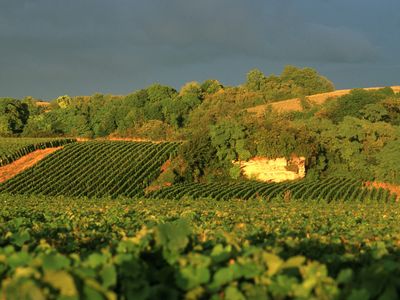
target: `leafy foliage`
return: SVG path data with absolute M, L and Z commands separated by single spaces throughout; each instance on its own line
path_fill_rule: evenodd
M 246 160 L 251 157 L 251 153 L 246 148 L 246 140 L 245 140 L 247 136 L 245 127 L 231 120 L 226 120 L 211 127 L 210 132 L 212 146 L 216 148 L 218 158 L 222 161 L 229 161 L 241 159 Z
M 389 142 L 377 155 L 377 162 L 380 167 L 376 169 L 377 177 L 378 180 L 392 182 L 396 184 L 400 184 L 400 164 L 394 162 L 398 161 L 400 145 L 400 139 Z
M 320 93 L 332 91 L 334 90 L 334 85 L 326 78 L 318 74 L 314 69 L 308 68 L 301 69 L 294 66 L 287 65 L 280 76 L 271 75 L 267 77 L 258 69 L 253 69 L 247 73 L 246 88 L 251 91 L 260 91 L 268 100 L 278 100 L 298 97 Z
M 206 80 L 202 82 L 188 82 L 178 91 L 171 87 L 156 83 L 126 96 L 119 96 L 96 94 L 89 96 L 70 97 L 66 95 L 57 98 L 48 105 L 41 106 L 34 98 L 28 97 L 21 101 L 7 98 L 0 100 L 0 135 L 14 135 L 43 137 L 52 136 L 80 136 L 90 138 L 108 136 L 131 137 L 156 141 L 188 141 L 188 153 L 179 156 L 186 161 L 173 172 L 179 180 L 206 182 L 215 179 L 238 178 L 240 171 L 230 163 L 234 160 L 246 160 L 255 156 L 271 158 L 297 156 L 305 156 L 307 163 L 307 174 L 315 177 L 336 175 L 361 179 L 386 181 L 398 184 L 397 171 L 391 162 L 398 153 L 394 146 L 400 137 L 400 95 L 389 88 L 370 90 L 357 89 L 344 96 L 332 99 L 319 106 L 318 94 L 314 102 L 307 99 L 306 95 L 334 90 L 332 83 L 312 69 L 287 66 L 280 75 L 265 75 L 258 69 L 249 71 L 245 84 L 233 87 L 224 86 L 216 80 Z M 301 97 L 297 105 L 305 109 L 300 112 L 284 113 L 271 109 L 262 116 L 249 113 L 246 108 L 292 97 Z M 378 153 L 387 153 L 386 158 Z
M 5 191 L 17 194 L 29 194 L 91 196 L 103 196 L 108 195 L 114 197 L 119 195 L 136 196 L 144 193 L 144 189 L 161 173 L 161 167 L 166 160 L 173 156 L 180 143 L 166 143 L 136 142 L 94 141 L 68 145 L 63 149 L 50 155 L 33 167 L 19 174 L 8 181 L 0 185 L 0 191 Z
M 58 197 L 12 196 L 0 193 L 0 294 L 7 299 L 79 299 L 183 299 L 395 299 L 399 297 L 399 237 L 397 229 L 400 218 L 399 203 L 371 202 L 367 204 L 352 202 L 284 202 L 277 200 L 267 202 L 258 200 L 246 201 L 183 200 L 179 201 L 152 200 L 98 199 L 94 200 Z
M 17 100 L 12 98 L 0 98 L 0 136 L 10 136 L 14 134 L 21 133 L 23 128 L 26 123 L 29 116 L 29 112 L 28 105 Z
M 357 117 L 364 116 L 372 121 L 380 121 L 385 116 L 385 112 L 382 108 L 376 107 L 371 107 L 370 104 L 375 104 L 383 100 L 389 96 L 394 95 L 393 91 L 389 88 L 379 90 L 375 91 L 369 91 L 361 89 L 356 89 L 352 90 L 349 94 L 341 97 L 334 102 L 328 103 L 328 106 L 326 114 L 333 122 L 337 123 L 343 120 L 347 116 Z M 373 109 L 377 110 L 374 113 Z

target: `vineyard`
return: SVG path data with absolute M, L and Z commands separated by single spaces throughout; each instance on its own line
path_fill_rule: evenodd
M 288 199 L 308 200 L 308 199 L 332 201 L 342 200 L 351 201 L 371 200 L 388 201 L 392 201 L 396 200 L 396 194 L 391 194 L 389 190 L 381 188 L 364 188 L 361 182 L 354 179 L 336 177 L 332 177 L 321 180 L 303 180 L 279 183 L 266 183 L 251 181 L 215 182 L 207 184 L 193 183 L 181 184 L 161 189 L 147 195 L 148 198 L 173 199 L 180 199 L 185 197 L 194 198 L 209 198 L 219 200 L 226 200 L 236 198 L 245 200 L 259 197 L 267 199 L 271 199 L 275 197 Z
M 400 207 L 395 194 L 386 189 L 366 186 L 359 180 L 340 177 L 330 177 L 318 180 L 307 179 L 278 183 L 266 183 L 248 180 L 220 181 L 209 183 L 181 183 L 155 190 L 145 189 L 159 177 L 166 162 L 177 154 L 180 143 L 172 142 L 161 143 L 118 141 L 94 141 L 74 143 L 70 140 L 47 141 L 47 143 L 64 143 L 63 149 L 50 154 L 37 164 L 0 185 L 0 299 L 110 299 L 186 299 L 190 300 L 301 299 L 400 299 L 400 236 L 398 230 L 400 219 Z
M 149 142 L 131 142 L 91 141 L 93 142 L 75 143 L 67 145 L 63 150 L 53 153 L 31 168 L 0 185 L 0 192 L 6 192 L 14 194 L 35 194 L 97 197 L 102 196 L 108 196 L 115 197 L 120 195 L 131 197 L 142 195 L 145 187 L 158 177 L 161 171 L 160 169 L 164 162 L 174 154 L 180 143 L 164 143 L 156 144 Z
M 107 196 L 145 197 L 156 199 L 206 198 L 221 200 L 236 198 L 241 199 L 263 198 L 267 199 L 278 198 L 305 200 L 310 199 L 316 199 L 330 201 L 344 200 L 353 201 L 368 199 L 372 200 L 389 201 L 396 199 L 396 194 L 391 194 L 388 189 L 378 188 L 365 188 L 359 180 L 337 177 L 332 177 L 320 180 L 302 180 L 279 183 L 266 183 L 248 180 L 244 181 L 216 181 L 212 183 L 186 183 L 178 184 L 145 194 L 144 189 L 159 176 L 161 167 L 165 161 L 172 157 L 177 150 L 179 143 L 163 143 L 116 141 L 93 141 L 67 145 L 64 149 L 50 155 L 36 165 L 6 182 L 0 186 L 0 191 L 15 194 L 32 194 L 98 197 Z M 33 147 L 69 143 L 74 140 L 55 140 L 33 146 L 25 146 L 26 152 Z M 25 150 L 21 150 L 13 155 L 23 154 Z
M 322 201 L 293 202 L 267 201 L 261 199 L 220 201 L 208 199 L 178 201 L 147 199 L 132 200 L 121 198 L 111 202 L 109 198 L 96 199 L 14 195 L 0 194 L 0 299 L 9 299 L 198 299 L 400 299 L 400 236 L 398 230 L 400 219 L 399 203 L 337 201 L 333 203 Z
M 45 138 L 0 138 L 0 166 L 3 166 L 12 162 L 36 150 L 41 149 L 56 147 L 62 146 L 76 141 L 73 139 Z

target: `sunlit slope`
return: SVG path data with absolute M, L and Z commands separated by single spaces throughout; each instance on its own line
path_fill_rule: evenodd
M 115 197 L 121 195 L 132 197 L 142 195 L 144 188 L 160 174 L 163 163 L 171 157 L 177 149 L 178 143 L 166 143 L 107 141 L 94 141 L 67 145 L 64 149 L 51 154 L 36 165 L 6 182 L 0 186 L 0 192 L 8 192 L 14 194 L 34 194 L 80 196 L 96 197 L 101 196 L 110 196 Z
M 34 138 L 6 137 L 0 137 L 0 166 L 6 165 L 30 153 L 39 149 L 42 149 L 58 147 L 77 141 L 75 139 L 57 138 Z
M 290 99 L 256 106 L 247 109 L 248 112 L 257 113 L 255 114 L 261 115 L 265 112 L 268 107 L 270 107 L 274 110 L 280 112 L 296 111 L 300 111 L 303 109 L 301 103 L 301 99 L 299 98 Z M 331 92 L 317 94 L 305 97 L 312 103 L 318 105 L 324 103 L 327 99 L 331 98 L 335 98 L 346 95 L 350 93 L 351 89 L 346 89 L 342 90 L 338 90 Z M 392 86 L 393 92 L 400 92 L 400 86 Z M 381 87 L 372 87 L 363 89 L 367 90 L 375 90 L 383 88 Z

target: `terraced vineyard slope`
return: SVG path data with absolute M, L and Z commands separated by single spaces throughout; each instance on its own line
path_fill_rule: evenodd
M 279 183 L 265 183 L 254 181 L 247 181 L 217 182 L 206 184 L 191 183 L 172 186 L 164 188 L 148 194 L 147 197 L 152 198 L 157 198 L 180 199 L 185 197 L 194 198 L 210 198 L 218 200 L 224 200 L 233 198 L 242 199 L 262 198 L 271 199 L 275 197 L 282 197 L 287 200 L 292 199 L 305 200 L 314 199 L 327 201 L 344 200 L 348 200 L 352 201 L 363 200 L 396 201 L 396 194 L 390 192 L 389 190 L 381 188 L 364 188 L 362 182 L 353 179 L 337 177 L 332 177 L 321 180 L 302 180 Z
M 131 197 L 142 195 L 145 187 L 159 175 L 162 164 L 172 156 L 180 143 L 162 143 L 156 144 L 149 142 L 140 142 L 90 141 L 92 142 L 76 143 L 66 146 L 63 150 L 53 153 L 31 168 L 0 185 L 0 192 L 7 192 L 13 194 L 34 194 L 53 195 L 86 196 L 90 197 L 107 196 L 115 197 L 121 195 Z
M 61 147 L 51 147 L 49 148 L 36 150 L 10 163 L 0 167 L 0 184 L 19 174 L 33 166 L 50 154 L 63 148 Z
M 50 148 L 58 147 L 77 141 L 74 139 L 46 138 L 0 138 L 0 166 L 3 166 L 12 162 L 36 150 Z

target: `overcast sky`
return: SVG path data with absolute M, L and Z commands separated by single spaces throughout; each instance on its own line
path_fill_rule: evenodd
M 224 85 L 235 85 L 244 82 L 246 74 L 251 68 L 258 68 L 266 74 L 279 74 L 284 66 L 288 64 L 313 67 L 333 81 L 337 88 L 346 88 L 391 85 L 400 85 L 400 0 L 394 0 L 166 0 L 0 0 L 0 96 L 21 97 L 28 95 L 40 98 L 51 99 L 60 95 L 89 95 L 97 92 L 104 93 L 125 94 L 155 82 L 171 85 L 178 89 L 186 82 L 194 80 L 200 81 L 211 78 L 219 79 Z

